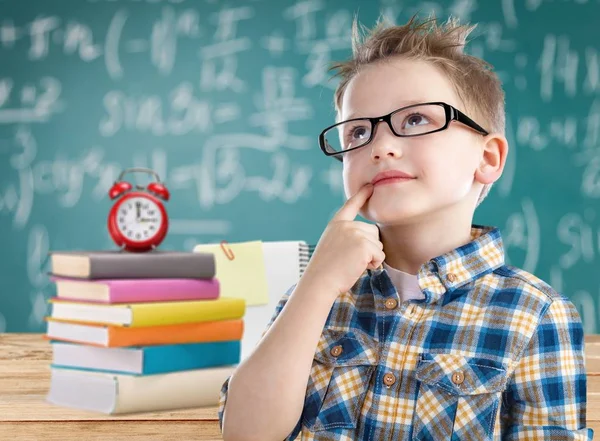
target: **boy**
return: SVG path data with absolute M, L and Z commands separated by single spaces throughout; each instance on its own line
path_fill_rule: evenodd
M 359 44 L 357 23 L 353 27 L 353 59 L 334 65 L 342 79 L 334 96 L 338 123 L 324 130 L 319 139 L 323 153 L 342 161 L 345 193 L 351 196 L 328 224 L 300 281 L 283 296 L 259 344 L 222 387 L 219 415 L 224 440 L 548 440 L 592 440 L 594 431 L 586 427 L 586 380 L 582 324 L 574 304 L 532 274 L 505 264 L 501 235 L 497 228 L 471 224 L 474 211 L 503 171 L 508 150 L 504 129 L 504 94 L 499 80 L 486 63 L 461 51 L 472 27 L 461 26 L 452 20 L 438 26 L 433 19 L 421 23 L 413 17 L 405 26 L 386 27 L 379 23 L 365 41 Z M 377 225 L 353 220 L 359 213 Z

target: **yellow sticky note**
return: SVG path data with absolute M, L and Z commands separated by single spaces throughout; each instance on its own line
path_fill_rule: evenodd
M 230 260 L 220 244 L 199 244 L 194 247 L 193 252 L 208 252 L 215 254 L 216 276 L 220 284 L 220 296 L 227 297 L 244 298 L 248 306 L 253 305 L 263 305 L 268 304 L 269 296 L 263 252 L 262 241 L 248 241 L 250 242 L 227 243 L 222 246 L 233 253 L 233 260 Z

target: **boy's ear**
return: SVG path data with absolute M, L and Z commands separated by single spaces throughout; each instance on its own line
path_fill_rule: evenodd
M 503 171 L 509 149 L 507 139 L 501 133 L 491 133 L 484 137 L 482 148 L 482 155 L 480 163 L 475 172 L 475 179 L 482 184 L 490 184 L 499 179 Z

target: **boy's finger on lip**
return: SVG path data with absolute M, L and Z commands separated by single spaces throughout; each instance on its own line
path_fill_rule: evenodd
M 336 219 L 350 220 L 354 219 L 358 214 L 360 210 L 365 204 L 368 200 L 371 189 L 374 186 L 370 183 L 367 183 L 362 187 L 352 196 L 346 200 L 346 201 L 334 216 Z

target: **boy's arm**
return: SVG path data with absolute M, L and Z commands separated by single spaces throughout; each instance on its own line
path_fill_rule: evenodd
M 259 341 L 263 338 L 288 301 L 290 295 L 296 287 L 297 284 L 294 284 L 286 291 L 277 304 L 274 312 L 272 315 L 270 320 L 263 331 Z M 231 377 L 230 375 L 222 386 L 220 393 L 218 413 L 219 422 L 221 431 L 222 431 L 225 406 L 229 390 L 229 384 Z M 297 436 L 296 427 L 287 439 L 292 440 Z
M 301 279 L 296 286 L 292 287 L 281 299 L 271 320 L 252 354 L 238 366 L 222 387 L 219 402 L 219 422 L 224 440 L 230 439 L 238 441 L 244 440 L 277 441 L 295 439 L 300 430 L 306 390 L 316 348 L 335 298 L 333 294 L 313 285 L 308 281 Z
M 593 432 L 592 428 L 586 428 L 586 378 L 584 348 L 584 335 L 579 315 L 574 305 L 567 298 L 555 298 L 546 311 L 516 368 L 506 390 L 503 394 L 503 405 L 507 407 L 502 416 L 502 441 L 523 440 L 593 440 Z

